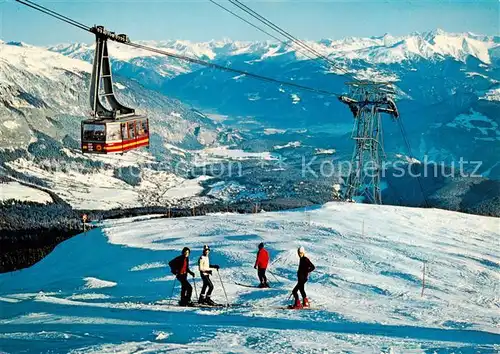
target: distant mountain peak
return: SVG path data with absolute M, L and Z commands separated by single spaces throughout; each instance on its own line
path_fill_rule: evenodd
M 23 42 L 19 41 L 15 41 L 3 42 L 4 41 L 0 42 L 3 44 L 3 43 L 10 46 L 25 47 L 31 47 L 31 46 Z

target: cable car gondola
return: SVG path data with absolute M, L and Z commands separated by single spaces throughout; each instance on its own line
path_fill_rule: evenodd
M 147 116 L 136 114 L 135 109 L 127 107 L 118 102 L 114 94 L 113 88 L 112 75 L 107 46 L 107 39 L 110 38 L 116 41 L 125 43 L 130 41 L 124 33 L 117 35 L 106 30 L 101 26 L 95 26 L 90 29 L 96 35 L 96 45 L 90 89 L 90 102 L 92 109 L 92 118 L 81 122 L 81 153 L 95 153 L 99 154 L 116 153 L 121 153 L 141 147 L 149 147 L 149 122 Z M 105 97 L 111 109 L 105 107 L 99 98 Z
M 103 119 L 97 120 L 93 119 L 89 119 L 82 122 L 81 141 L 82 139 L 82 153 L 121 153 L 132 149 L 149 146 L 149 133 L 148 120 L 145 116 L 135 115 L 130 117 L 117 119 Z

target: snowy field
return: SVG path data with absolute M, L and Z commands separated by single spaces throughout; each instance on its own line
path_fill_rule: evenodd
M 211 177 L 203 176 L 192 179 L 186 179 L 169 172 L 156 170 L 149 168 L 142 168 L 140 175 L 141 181 L 139 185 L 133 186 L 114 176 L 113 169 L 102 169 L 94 173 L 84 173 L 75 168 L 64 171 L 50 171 L 40 166 L 36 162 L 21 158 L 6 164 L 13 169 L 26 175 L 38 178 L 46 182 L 49 189 L 55 193 L 75 208 L 100 210 L 155 205 L 173 205 L 182 204 L 195 205 L 202 204 L 206 199 L 197 196 L 203 191 L 201 183 Z M 47 197 L 52 200 L 47 194 L 31 188 L 9 184 L 3 188 L 4 184 L 0 184 L 0 200 L 10 199 L 27 200 L 46 202 Z M 136 156 L 144 162 L 150 157 L 141 152 L 132 152 L 126 156 L 109 155 L 91 157 L 93 159 L 112 164 L 117 167 L 135 166 L 138 162 L 130 156 Z
M 58 246 L 48 257 L 29 269 L 0 275 L 0 352 L 142 353 L 173 352 L 246 353 L 301 353 L 324 352 L 381 353 L 496 353 L 500 350 L 499 315 L 499 219 L 462 214 L 442 210 L 332 203 L 309 211 L 267 212 L 246 215 L 217 214 L 200 217 L 168 219 L 131 218 L 104 222 L 102 227 L 68 240 Z M 192 248 L 191 262 L 195 263 L 204 243 L 212 247 L 211 261 L 222 266 L 220 273 L 230 302 L 243 306 L 224 309 L 181 308 L 169 305 L 174 280 L 166 264 L 186 245 Z M 317 267 L 306 286 L 313 309 L 304 311 L 277 309 L 285 304 L 294 283 L 298 261 L 295 250 L 301 244 Z M 268 275 L 272 288 L 263 290 L 238 286 L 234 283 L 256 284 L 257 280 L 253 265 L 257 244 L 264 241 L 274 262 Z M 226 299 L 216 272 L 213 279 L 215 285 L 214 300 L 223 303 Z M 426 261 L 426 287 L 422 297 L 422 263 Z M 197 277 L 197 291 L 202 285 Z
M 6 183 L 0 183 L 0 201 L 3 201 L 13 199 L 21 201 L 29 201 L 41 203 L 45 204 L 53 202 L 52 198 L 49 194 L 34 188 L 27 186 L 21 184 L 17 182 L 10 182 Z
M 195 154 L 194 163 L 197 166 L 204 166 L 208 164 L 215 163 L 223 163 L 232 160 L 238 161 L 254 159 L 261 160 L 278 160 L 280 155 L 273 154 L 269 152 L 259 152 L 261 153 L 248 152 L 238 149 L 231 149 L 226 146 L 220 146 L 222 147 L 207 148 L 200 150 L 192 151 L 193 154 Z

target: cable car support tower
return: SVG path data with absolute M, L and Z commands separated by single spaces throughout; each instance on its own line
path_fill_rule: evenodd
M 399 113 L 393 98 L 395 94 L 390 84 L 366 81 L 346 82 L 350 93 L 339 96 L 340 101 L 349 107 L 354 117 L 354 127 L 352 133 L 352 138 L 355 143 L 346 183 L 344 185 L 343 200 L 353 201 L 354 197 L 359 196 L 365 197 L 370 202 L 376 204 L 382 204 L 380 181 L 382 169 L 382 159 L 386 157 L 383 148 L 382 114 L 389 114 L 393 120 L 399 119 Z
M 94 26 L 89 30 L 95 34 L 96 40 L 95 54 L 94 58 L 90 89 L 90 102 L 92 110 L 92 114 L 96 120 L 103 119 L 117 119 L 135 114 L 135 110 L 121 104 L 116 98 L 114 93 L 111 66 L 108 51 L 107 42 L 108 38 L 120 43 L 126 43 L 130 42 L 128 36 L 124 34 L 117 35 L 113 32 L 108 31 L 102 26 Z M 100 100 L 100 96 L 105 97 L 111 108 L 111 110 L 105 107 Z M 101 94 L 101 84 L 104 92 Z

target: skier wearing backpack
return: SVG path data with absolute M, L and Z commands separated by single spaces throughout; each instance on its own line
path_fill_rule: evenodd
M 269 256 L 268 252 L 264 247 L 264 243 L 261 242 L 258 246 L 259 251 L 257 252 L 257 256 L 254 268 L 258 270 L 258 274 L 259 280 L 260 281 L 259 288 L 269 288 L 269 284 L 268 284 L 266 275 L 265 275 L 269 260 Z
M 208 245 L 204 245 L 203 250 L 203 254 L 199 257 L 198 263 L 200 274 L 203 281 L 203 285 L 200 293 L 199 304 L 204 304 L 212 306 L 215 306 L 216 304 L 210 297 L 214 287 L 209 275 L 212 275 L 212 269 L 218 270 L 220 267 L 214 264 L 210 265 L 209 257 L 210 249 Z M 205 293 L 208 287 L 208 291 Z
M 189 260 L 190 250 L 188 247 L 184 247 L 181 255 L 168 262 L 172 273 L 176 275 L 176 279 L 177 278 L 181 284 L 181 299 L 179 303 L 180 306 L 191 306 L 195 305 L 191 302 L 192 288 L 187 278 L 188 274 L 194 277 L 196 275 L 189 269 Z
M 305 250 L 302 246 L 298 248 L 298 255 L 300 259 L 297 274 L 298 281 L 297 284 L 292 291 L 294 298 L 294 304 L 289 306 L 289 308 L 294 309 L 300 309 L 304 307 L 309 307 L 309 302 L 304 288 L 305 284 L 308 280 L 309 273 L 313 271 L 315 267 L 308 257 L 305 256 Z M 302 305 L 301 303 L 298 294 L 299 290 L 303 299 Z

